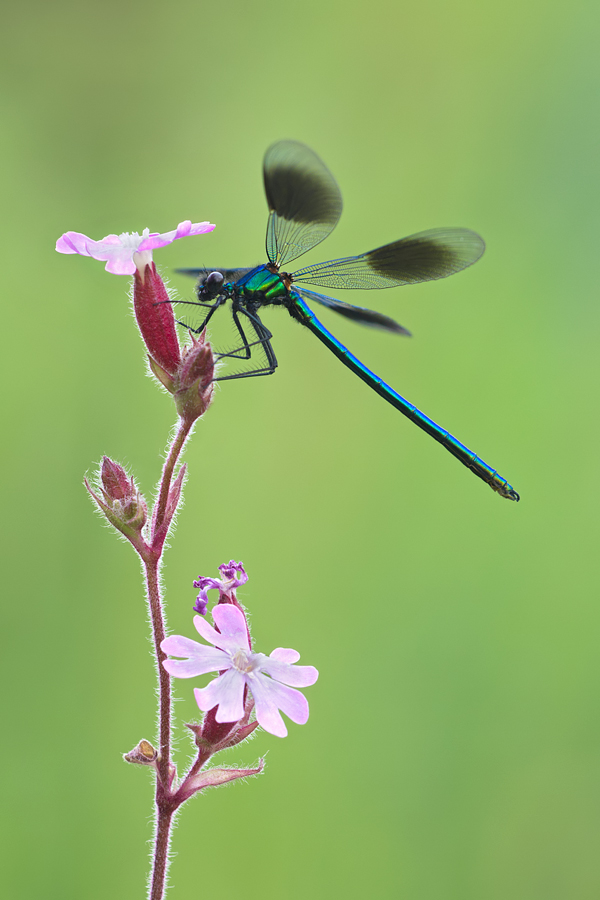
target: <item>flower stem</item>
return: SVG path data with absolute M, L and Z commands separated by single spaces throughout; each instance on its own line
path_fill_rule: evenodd
M 173 809 L 163 809 L 158 812 L 155 839 L 155 848 L 151 881 L 149 888 L 149 900 L 162 900 L 164 894 L 168 860 L 168 855 Z
M 153 511 L 150 542 L 153 546 L 157 531 L 161 528 L 165 514 L 174 469 L 194 422 L 187 422 L 181 418 L 177 431 L 167 455 L 161 478 L 158 497 Z
M 165 637 L 165 619 L 160 587 L 160 567 L 167 527 L 163 527 L 173 472 L 193 424 L 181 420 L 166 458 L 159 486 L 158 496 L 153 512 L 149 545 L 138 551 L 143 560 L 159 688 L 159 748 L 157 764 L 156 793 L 156 825 L 149 900 L 162 900 L 164 895 L 172 817 L 177 805 L 172 802 L 171 784 L 174 770 L 171 763 L 171 719 L 172 713 L 171 678 L 162 664 L 166 656 L 160 646 Z
M 158 768 L 156 780 L 156 822 L 152 871 L 149 900 L 161 900 L 164 895 L 166 873 L 167 869 L 170 828 L 173 808 L 165 804 L 165 795 L 170 794 L 171 768 L 170 754 L 171 742 L 171 692 L 170 677 L 161 663 L 166 657 L 159 646 L 165 637 L 165 624 L 160 592 L 159 575 L 160 556 L 149 552 L 144 559 L 148 603 L 149 604 L 159 688 L 159 748 L 157 764 Z
M 164 786 L 168 789 L 169 781 L 170 746 L 171 728 L 171 700 L 170 677 L 161 662 L 167 658 L 159 646 L 166 636 L 164 618 L 160 593 L 159 576 L 159 559 L 151 558 L 146 564 L 146 584 L 152 624 L 153 639 L 159 685 L 159 775 Z

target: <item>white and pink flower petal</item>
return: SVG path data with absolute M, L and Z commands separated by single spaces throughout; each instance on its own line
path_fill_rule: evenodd
M 233 635 L 226 632 L 225 629 L 218 631 L 213 627 L 201 616 L 195 616 L 193 621 L 197 631 L 203 638 L 218 647 L 234 655 L 240 647 L 249 650 L 248 638 L 244 622 L 244 629 L 243 634 L 236 625 Z M 216 605 L 213 611 L 213 617 L 220 630 L 221 626 L 219 620 L 219 614 L 215 617 L 216 610 L 220 610 L 226 606 L 231 609 L 236 609 L 229 604 Z
M 178 225 L 177 229 L 164 233 L 152 233 L 145 237 L 139 248 L 141 251 L 154 249 L 168 245 L 176 240 L 184 237 L 207 233 L 213 230 L 216 226 L 208 222 L 192 224 L 191 220 L 186 220 Z
M 272 654 L 271 657 L 266 657 L 261 666 L 261 670 L 269 674 L 272 678 L 281 683 L 298 687 L 306 687 L 315 683 L 318 678 L 318 672 L 315 667 L 293 665 L 274 659 Z
M 186 678 L 193 677 L 227 668 L 230 664 L 230 657 L 220 649 L 207 646 L 181 636 L 174 635 L 167 638 L 161 643 L 161 649 L 166 653 L 173 656 L 189 657 L 181 660 L 168 659 L 163 662 L 164 667 L 172 676 Z
M 229 669 L 203 689 L 193 689 L 198 707 L 205 712 L 218 706 L 215 716 L 217 722 L 234 722 L 239 720 L 243 717 L 244 711 L 243 697 L 245 684 L 245 680 L 241 673 L 234 669 Z
M 61 253 L 86 255 L 106 262 L 106 270 L 114 274 L 123 274 L 130 275 L 135 273 L 137 261 L 141 270 L 152 260 L 151 250 L 164 246 L 182 237 L 206 233 L 212 231 L 215 227 L 212 223 L 206 222 L 192 224 L 190 219 L 180 223 L 176 230 L 162 234 L 158 233 L 151 233 L 145 228 L 141 235 L 137 232 L 118 235 L 108 235 L 100 241 L 95 241 L 85 235 L 75 232 L 67 232 L 60 237 L 56 244 L 56 250 Z
M 298 724 L 305 724 L 309 716 L 309 707 L 305 697 L 298 691 L 263 676 L 259 676 L 251 683 L 251 689 L 255 702 L 256 717 L 260 725 L 266 730 L 278 736 L 284 736 L 288 733 L 277 710 L 283 711 L 292 721 Z M 284 734 L 280 732 L 283 724 Z
M 288 648 L 277 648 L 270 653 L 270 658 L 288 664 L 295 664 L 300 658 L 300 654 L 295 650 Z
M 240 609 L 232 604 L 224 603 L 214 607 L 212 613 L 215 623 L 221 633 L 237 642 L 239 646 L 249 649 L 246 621 L 244 614 Z

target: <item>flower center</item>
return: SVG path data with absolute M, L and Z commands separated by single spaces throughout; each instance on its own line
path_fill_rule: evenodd
M 233 667 L 243 674 L 251 674 L 256 667 L 255 654 L 248 653 L 240 648 L 236 652 L 232 659 Z
M 122 233 L 119 237 L 122 247 L 133 250 L 137 250 L 142 241 L 149 236 L 149 229 L 147 228 L 143 230 L 141 237 L 138 232 L 130 233 Z

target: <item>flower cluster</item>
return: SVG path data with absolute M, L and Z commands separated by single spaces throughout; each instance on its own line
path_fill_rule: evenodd
M 161 648 L 165 653 L 183 659 L 166 659 L 162 664 L 173 677 L 191 678 L 215 671 L 221 674 L 206 687 L 193 689 L 199 709 L 206 712 L 215 710 L 214 716 L 216 723 L 238 723 L 248 715 L 246 693 L 251 695 L 258 724 L 267 731 L 279 737 L 287 736 L 287 729 L 279 711 L 283 712 L 295 723 L 304 724 L 309 716 L 308 704 L 302 693 L 295 688 L 314 685 L 319 675 L 313 666 L 297 666 L 300 655 L 293 649 L 276 648 L 269 656 L 252 651 L 246 618 L 242 609 L 230 600 L 218 603 L 212 610 L 215 629 L 199 615 L 194 617 L 194 626 L 198 632 L 212 647 L 181 636 L 171 636 L 162 641 Z M 239 577 L 229 579 L 241 584 L 248 580 L 242 566 L 232 561 L 228 566 L 220 566 L 221 573 L 234 570 Z M 222 593 L 223 581 L 216 579 L 200 579 L 204 592 L 211 587 L 219 588 Z

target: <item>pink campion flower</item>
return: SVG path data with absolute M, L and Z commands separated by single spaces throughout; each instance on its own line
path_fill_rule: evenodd
M 165 233 L 150 233 L 148 227 L 140 234 L 136 232 L 118 235 L 112 234 L 107 236 L 100 241 L 95 241 L 83 234 L 75 232 L 67 232 L 60 237 L 56 244 L 56 250 L 61 253 L 82 255 L 106 262 L 105 269 L 110 273 L 122 275 L 133 275 L 137 269 L 143 274 L 146 265 L 152 263 L 152 250 L 169 244 L 180 238 L 211 232 L 217 226 L 208 222 L 192 224 L 189 219 L 178 225 L 176 230 Z
M 205 688 L 193 690 L 200 709 L 206 712 L 216 707 L 216 722 L 238 722 L 244 716 L 244 694 L 246 686 L 254 699 L 256 719 L 263 729 L 279 737 L 286 737 L 287 731 L 279 709 L 297 724 L 305 724 L 309 714 L 308 703 L 301 692 L 293 688 L 313 685 L 318 677 L 318 671 L 313 666 L 295 666 L 301 656 L 293 649 L 278 648 L 269 655 L 251 652 L 244 613 L 238 607 L 225 602 L 214 607 L 212 613 L 218 631 L 200 616 L 194 616 L 194 624 L 200 635 L 214 646 L 210 647 L 182 636 L 169 636 L 160 645 L 164 653 L 185 658 L 178 660 L 163 660 L 163 666 L 173 677 L 190 678 L 214 671 L 222 673 Z

